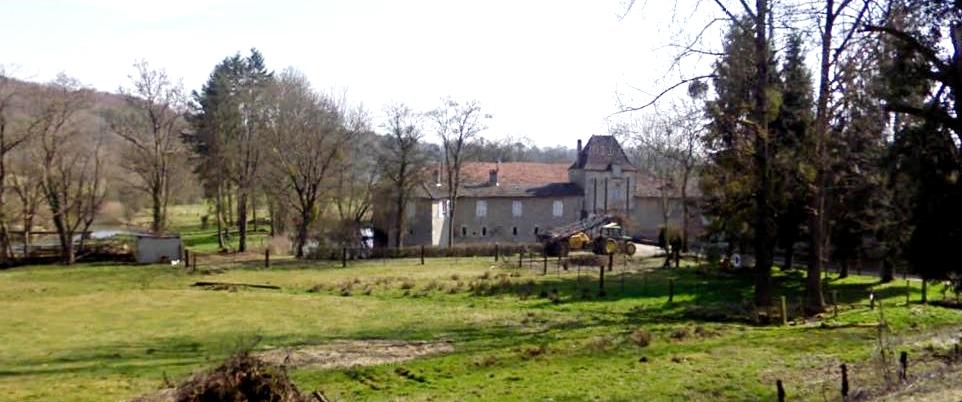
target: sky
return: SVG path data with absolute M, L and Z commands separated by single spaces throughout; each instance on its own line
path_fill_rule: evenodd
M 611 116 L 623 104 L 643 103 L 683 73 L 668 68 L 675 51 L 667 44 L 680 42 L 678 32 L 699 25 L 677 8 L 684 8 L 683 1 L 639 0 L 624 18 L 628 0 L 489 0 L 479 1 L 423 0 L 394 1 L 386 0 L 265 1 L 189 0 L 141 1 L 127 0 L 0 0 L 0 64 L 19 78 L 35 81 L 50 81 L 61 71 L 98 90 L 113 91 L 128 84 L 134 61 L 143 60 L 181 80 L 187 90 L 199 89 L 217 63 L 229 55 L 255 48 L 263 53 L 269 68 L 279 71 L 290 66 L 303 72 L 318 90 L 345 95 L 350 103 L 361 104 L 372 114 L 376 128 L 387 104 L 400 102 L 422 111 L 439 106 L 443 97 L 479 101 L 487 115 L 485 138 L 527 137 L 540 146 L 569 145 L 595 134 L 606 134 L 613 121 L 630 116 Z

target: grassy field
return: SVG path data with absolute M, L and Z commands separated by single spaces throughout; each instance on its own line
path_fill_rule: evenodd
M 347 269 L 327 262 L 302 262 L 280 257 L 271 269 L 263 269 L 257 255 L 217 257 L 214 230 L 200 228 L 200 206 L 172 207 L 171 214 L 189 248 L 202 254 L 200 271 L 162 265 L 81 264 L 73 267 L 43 266 L 0 270 L 0 301 L 5 315 L 0 330 L 0 401 L 117 401 L 158 391 L 241 350 L 307 349 L 350 340 L 432 341 L 450 345 L 447 352 L 395 363 L 321 369 L 315 366 L 292 367 L 289 372 L 302 390 L 320 390 L 333 400 L 465 400 L 570 401 L 775 400 L 775 380 L 783 380 L 790 400 L 839 400 L 839 363 L 849 364 L 853 391 L 881 397 L 938 401 L 962 397 L 962 381 L 948 381 L 931 373 L 959 373 L 943 357 L 960 336 L 962 311 L 906 302 L 906 290 L 915 302 L 920 296 L 919 282 L 880 284 L 872 277 L 857 276 L 829 282 L 826 295 L 837 294 L 840 307 L 837 318 L 831 312 L 820 320 L 795 322 L 802 281 L 800 272 L 775 272 L 777 295 L 786 297 L 791 323 L 759 326 L 749 304 L 752 279 L 749 275 L 707 271 L 690 261 L 681 269 L 659 269 L 660 260 L 620 261 L 606 277 L 605 297 L 598 297 L 598 268 L 561 270 L 552 265 L 548 275 L 541 275 L 540 262 L 519 270 L 514 258 L 499 266 L 489 258 L 431 259 L 422 267 L 417 260 L 353 261 Z M 926 394 L 904 388 L 882 392 L 884 367 L 894 367 L 895 355 L 904 350 L 911 355 L 910 379 Z M 277 285 L 279 290 L 236 288 L 219 290 L 190 286 L 199 280 Z M 264 247 L 265 234 L 258 231 L 250 242 L 253 249 Z M 870 309 L 869 293 L 874 292 L 883 309 Z M 889 328 L 880 339 L 877 323 L 884 319 Z M 939 289 L 930 289 L 930 298 L 940 299 Z M 882 350 L 889 364 L 879 364 Z
M 415 260 L 353 262 L 349 268 L 288 262 L 272 269 L 237 266 L 220 273 L 193 273 L 171 266 L 93 265 L 20 268 L 0 272 L 0 302 L 4 307 L 4 324 L 0 329 L 0 400 L 75 401 L 123 400 L 160 389 L 167 379 L 176 383 L 197 370 L 210 367 L 238 349 L 253 346 L 254 350 L 321 345 L 335 340 L 370 339 L 448 341 L 454 351 L 399 363 L 336 369 L 295 368 L 290 372 L 301 389 L 320 390 L 335 400 L 774 400 L 776 379 L 783 380 L 792 399 L 838 400 L 838 363 L 849 363 L 853 389 L 873 390 L 881 384 L 878 366 L 878 309 L 869 310 L 867 295 L 872 291 L 879 295 L 891 332 L 886 339 L 893 352 L 907 350 L 913 358 L 913 375 L 942 365 L 934 356 L 958 337 L 960 311 L 905 302 L 905 282 L 880 286 L 870 277 L 855 277 L 830 283 L 844 305 L 837 318 L 785 326 L 756 326 L 742 301 L 751 294 L 750 276 L 701 272 L 693 266 L 676 270 L 653 269 L 659 261 L 637 261 L 609 272 L 605 298 L 597 297 L 597 271 L 550 271 L 546 277 L 535 270 L 495 266 L 490 259 L 432 259 L 423 267 Z M 283 289 L 220 291 L 189 286 L 203 280 L 279 285 Z M 775 277 L 792 310 L 800 290 L 798 273 L 779 274 Z M 652 337 L 647 347 L 636 343 L 645 331 Z M 668 303 L 668 279 L 674 280 L 673 302 Z

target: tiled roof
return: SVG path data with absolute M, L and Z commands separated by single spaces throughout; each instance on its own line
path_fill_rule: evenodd
M 458 196 L 469 197 L 542 197 L 579 196 L 583 195 L 583 190 L 575 184 L 568 182 L 567 164 L 522 162 L 504 163 L 499 164 L 494 162 L 469 162 L 462 165 L 461 176 L 462 186 Z M 448 194 L 442 178 L 442 186 L 428 182 L 423 187 L 420 195 L 432 198 L 443 198 Z M 498 186 L 490 184 L 490 171 L 498 169 Z
M 612 136 L 593 135 L 589 140 L 578 156 L 577 161 L 569 167 L 571 169 L 579 169 L 601 171 L 607 171 L 615 164 L 620 165 L 622 170 L 627 171 L 637 171 L 636 167 L 631 163 L 624 151 L 616 139 Z
M 567 164 L 561 163 L 545 163 L 521 162 L 501 163 L 499 168 L 497 162 L 470 162 L 462 165 L 461 174 L 461 183 L 470 184 L 488 183 L 490 170 L 499 169 L 499 182 L 505 184 L 527 185 L 553 183 L 568 183 L 568 177 Z

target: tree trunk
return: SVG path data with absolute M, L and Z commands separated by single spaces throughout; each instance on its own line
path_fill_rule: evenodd
M 787 244 L 785 249 L 783 259 L 784 257 L 784 264 L 783 269 L 788 270 L 792 269 L 794 264 L 794 242 L 790 242 L 792 243 Z
M 403 191 L 399 191 L 396 198 L 395 203 L 396 214 L 395 217 L 395 229 L 396 233 L 395 240 L 395 247 L 400 248 L 403 244 L 405 206 L 406 208 Z
M 312 219 L 310 210 L 302 209 L 301 214 L 301 221 L 298 225 L 297 237 L 295 242 L 296 248 L 295 255 L 296 253 L 296 258 L 304 258 L 304 250 L 308 237 L 309 226 Z
M 155 234 L 159 234 L 163 229 L 163 214 L 161 200 L 160 188 L 156 188 L 151 192 L 152 204 L 152 220 L 151 231 Z
M 827 0 L 825 4 L 825 23 L 822 29 L 819 82 L 819 90 L 816 107 L 815 135 L 816 145 L 816 181 L 814 199 L 811 234 L 812 238 L 811 243 L 812 260 L 807 273 L 805 310 L 810 313 L 817 313 L 824 310 L 824 297 L 822 293 L 821 274 L 824 268 L 825 260 L 825 240 L 826 236 L 825 221 L 826 208 L 827 173 L 825 169 L 827 152 L 826 148 L 828 125 L 828 102 L 830 94 L 829 77 L 831 67 L 830 54 L 834 23 L 834 0 Z
M 887 283 L 892 282 L 895 278 L 895 272 L 894 265 L 891 258 L 888 256 L 884 256 L 882 264 L 881 277 L 880 279 L 882 283 Z
M 688 252 L 689 248 L 689 210 L 687 194 L 687 188 L 690 171 L 686 168 L 683 174 L 682 181 L 681 195 L 682 209 L 683 214 L 682 219 L 682 246 L 681 251 Z
M 223 190 L 223 186 L 219 184 L 217 186 L 217 191 L 215 203 L 216 224 L 218 245 L 220 250 L 225 249 L 225 240 L 223 234 L 224 219 Z
M 237 213 L 238 239 L 239 243 L 238 248 L 238 252 L 245 252 L 247 249 L 246 245 L 247 235 L 247 209 L 248 195 L 245 190 L 241 190 L 237 196 Z
M 767 113 L 769 100 L 767 90 L 769 78 L 768 43 L 766 28 L 767 24 L 768 0 L 756 0 L 755 37 L 754 47 L 757 71 L 755 87 L 754 124 L 756 124 L 754 161 L 755 169 L 758 176 L 758 186 L 755 196 L 755 204 L 756 208 L 754 249 L 755 253 L 755 288 L 754 301 L 756 306 L 772 306 L 772 288 L 771 277 L 772 255 L 772 227 L 771 195 L 772 191 L 768 142 L 768 130 Z
M 849 272 L 850 260 L 849 258 L 844 258 L 840 263 L 839 279 L 846 278 L 849 276 Z

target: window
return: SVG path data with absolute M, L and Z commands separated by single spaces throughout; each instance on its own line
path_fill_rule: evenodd
M 553 216 L 555 217 L 559 217 L 563 216 L 563 202 L 559 200 L 557 200 L 553 202 Z
M 512 230 L 512 234 L 513 236 L 517 236 L 518 232 L 518 231 L 517 227 L 513 227 Z
M 486 215 L 487 208 L 487 204 L 485 200 L 479 200 L 477 201 L 476 202 L 476 216 L 479 217 L 485 217 Z
M 462 226 L 461 229 L 461 233 L 462 237 L 466 237 L 467 235 L 467 228 L 466 226 Z
M 513 201 L 512 204 L 512 216 L 515 217 L 521 217 L 523 212 L 523 208 L 522 201 Z
M 409 233 L 410 235 L 414 235 L 415 232 L 413 228 L 411 229 L 409 229 Z
M 481 236 L 483 237 L 487 236 L 487 229 L 486 227 L 482 227 Z

